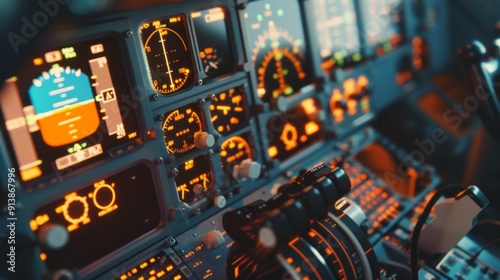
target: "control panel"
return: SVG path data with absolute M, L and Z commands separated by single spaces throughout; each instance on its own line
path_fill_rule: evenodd
M 380 124 L 384 111 L 442 90 L 433 80 L 453 59 L 452 49 L 441 46 L 451 3 L 444 1 L 362 0 L 204 0 L 138 4 L 136 8 L 116 3 L 116 9 L 83 19 L 78 25 L 54 19 L 52 31 L 42 34 L 27 56 L 20 58 L 0 86 L 0 167 L 11 172 L 0 175 L 8 185 L 0 191 L 10 200 L 0 210 L 0 218 L 15 224 L 13 257 L 8 255 L 6 263 L 17 271 L 3 270 L 1 276 L 12 279 L 411 279 L 411 236 L 427 203 L 445 181 L 439 169 L 428 161 L 429 143 L 418 139 L 421 149 L 412 151 L 384 132 L 391 124 Z M 452 250 L 441 255 L 419 255 L 418 274 L 423 279 L 498 279 L 500 258 L 482 249 L 483 244 L 466 235 Z M 448 136 L 442 129 L 433 131 L 433 147 Z M 72 4 L 60 11 L 74 12 Z M 400 117 L 412 120 L 411 114 Z

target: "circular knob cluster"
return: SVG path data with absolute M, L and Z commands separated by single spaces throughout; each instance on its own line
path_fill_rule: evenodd
M 252 179 L 256 179 L 260 176 L 261 168 L 261 164 L 257 162 L 250 159 L 245 159 L 238 165 L 233 168 L 233 177 L 239 179 L 237 180 Z

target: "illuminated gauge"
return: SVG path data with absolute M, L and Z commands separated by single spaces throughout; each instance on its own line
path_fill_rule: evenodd
M 360 3 L 360 7 L 364 7 L 364 25 L 366 40 L 372 46 L 381 46 L 377 49 L 377 53 L 384 53 L 392 50 L 394 46 L 395 46 L 402 41 L 402 35 L 403 29 L 402 25 L 403 19 L 403 5 L 402 0 L 362 0 Z
M 117 208 L 117 205 L 115 204 L 116 198 L 115 184 L 106 184 L 103 180 L 102 182 L 96 183 L 94 191 L 88 195 L 92 200 L 95 206 L 96 207 L 101 210 L 105 210 L 106 213 L 111 211 L 111 208 Z
M 192 57 L 188 44 L 185 17 L 181 15 L 166 19 L 149 22 L 144 23 L 141 27 L 141 34 L 144 45 L 144 49 L 148 64 L 152 85 L 158 93 L 167 94 L 173 93 L 191 86 L 194 80 L 195 74 Z
M 168 152 L 175 154 L 182 154 L 187 152 L 196 147 L 199 148 L 205 148 L 210 147 L 214 144 L 215 140 L 213 136 L 207 133 L 202 131 L 202 124 L 199 113 L 190 104 L 165 114 L 165 120 L 162 127 L 164 134 L 164 139 Z
M 62 211 L 65 219 L 70 223 L 74 225 L 84 222 L 88 222 L 89 219 L 88 214 L 89 210 L 89 206 L 85 197 L 79 196 L 75 194 L 68 195 L 64 204 L 62 207 Z
M 248 125 L 248 115 L 245 111 L 246 105 L 243 88 L 240 86 L 218 94 L 214 97 L 210 105 L 211 120 L 215 129 L 222 135 L 226 135 L 233 131 L 240 129 Z
M 207 76 L 213 78 L 231 72 L 234 66 L 234 64 L 225 18 L 225 11 L 219 7 L 190 13 L 192 17 L 199 49 L 199 53 L 202 64 L 203 70 Z
M 306 99 L 297 106 L 280 115 L 271 117 L 267 123 L 267 127 L 269 142 L 268 154 L 270 158 L 282 160 L 288 159 L 292 155 L 316 142 L 320 139 L 323 126 L 321 120 L 321 108 L 318 101 L 314 99 Z
M 347 63 L 360 61 L 362 57 L 360 50 L 360 43 L 354 1 L 336 0 L 313 0 L 312 3 L 314 11 L 315 23 L 317 34 L 316 38 L 320 49 L 320 55 L 325 61 L 322 67 L 327 68 L 336 65 L 342 66 Z
M 96 104 L 90 83 L 89 77 L 79 69 L 77 70 L 67 67 L 55 66 L 47 72 L 44 71 L 38 78 L 33 80 L 33 84 L 28 91 L 35 111 L 36 117 L 44 142 L 51 147 L 57 147 L 73 143 L 90 135 L 98 129 L 100 122 Z
M 270 4 L 265 1 L 256 1 L 248 4 L 245 16 L 251 42 L 255 45 L 252 56 L 258 81 L 258 87 L 257 91 L 258 95 L 265 103 L 280 96 L 288 96 L 293 94 L 299 92 L 301 88 L 311 83 L 311 80 L 308 74 L 309 65 L 305 57 L 306 49 L 303 28 L 300 21 L 290 21 L 289 18 L 300 18 L 300 13 L 299 6 L 297 1 L 293 1 L 281 8 L 273 9 Z
M 370 111 L 369 96 L 366 91 L 369 81 L 367 77 L 362 75 L 356 79 L 350 78 L 343 82 L 343 93 L 336 87 L 332 92 L 332 96 L 330 100 L 330 106 L 331 112 L 334 117 L 336 124 L 344 121 L 345 114 L 350 116 L 368 113 Z
M 210 161 L 203 155 L 187 161 L 179 166 L 178 167 L 179 174 L 177 175 L 175 180 L 179 197 L 182 202 L 191 203 L 196 201 L 203 197 L 202 195 L 212 186 L 212 175 L 210 165 Z
M 247 179 L 255 179 L 260 176 L 261 166 L 260 164 L 252 160 L 252 154 L 250 145 L 242 136 L 236 136 L 227 140 L 222 144 L 220 153 L 221 159 L 221 164 L 225 171 L 229 173 L 235 180 L 240 181 Z

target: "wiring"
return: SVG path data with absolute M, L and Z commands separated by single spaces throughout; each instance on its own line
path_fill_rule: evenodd
M 479 256 L 482 252 L 482 251 L 490 246 L 495 243 L 500 241 L 500 238 L 497 238 L 487 243 L 480 248 L 479 251 L 472 256 L 471 257 L 467 262 L 469 265 L 473 265 L 476 261 Z

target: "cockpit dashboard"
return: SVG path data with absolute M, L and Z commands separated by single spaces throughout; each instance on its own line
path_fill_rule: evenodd
M 369 258 L 358 260 L 346 251 L 360 249 L 346 245 L 343 255 L 337 256 L 343 265 L 351 261 L 372 263 L 371 249 L 380 263 L 374 278 L 407 279 L 411 231 L 427 200 L 444 181 L 453 180 L 466 184 L 483 183 L 493 208 L 497 206 L 494 171 L 498 166 L 481 145 L 489 146 L 495 155 L 499 146 L 487 137 L 467 98 L 460 73 L 456 68 L 456 50 L 477 33 L 465 28 L 476 23 L 461 22 L 464 2 L 421 0 L 264 0 L 143 1 L 137 3 L 43 0 L 31 3 L 6 27 L 2 55 L 9 64 L 2 66 L 0 97 L 2 206 L 0 218 L 14 227 L 2 229 L 3 276 L 9 279 L 238 279 L 238 269 L 247 269 L 231 248 L 235 243 L 223 227 L 222 214 L 277 194 L 281 186 L 319 163 L 342 168 L 350 177 L 351 191 L 346 197 L 365 217 L 361 233 L 368 241 Z M 314 227 L 309 240 L 290 241 L 291 253 L 284 249 L 277 254 L 289 255 L 282 265 L 302 276 L 300 260 L 312 260 L 297 252 L 319 251 L 326 260 L 310 268 L 317 279 L 332 279 L 329 273 L 339 279 L 368 279 L 369 265 L 358 268 L 324 266 L 331 249 L 310 249 L 327 232 Z M 424 279 L 452 279 L 465 268 L 449 260 L 453 254 L 471 255 L 485 243 L 469 234 L 446 255 L 426 257 L 418 273 Z M 500 258 L 492 251 L 478 260 L 488 275 L 497 277 Z M 343 222 L 332 219 L 321 224 L 324 229 Z M 486 172 L 472 165 L 489 165 L 494 169 Z M 487 14 L 479 23 L 486 24 L 495 16 Z M 339 233 L 333 236 L 353 240 L 350 234 Z M 489 10 L 479 4 L 472 12 Z M 461 103 L 468 112 L 455 110 Z M 474 267 L 466 273 L 482 273 Z

